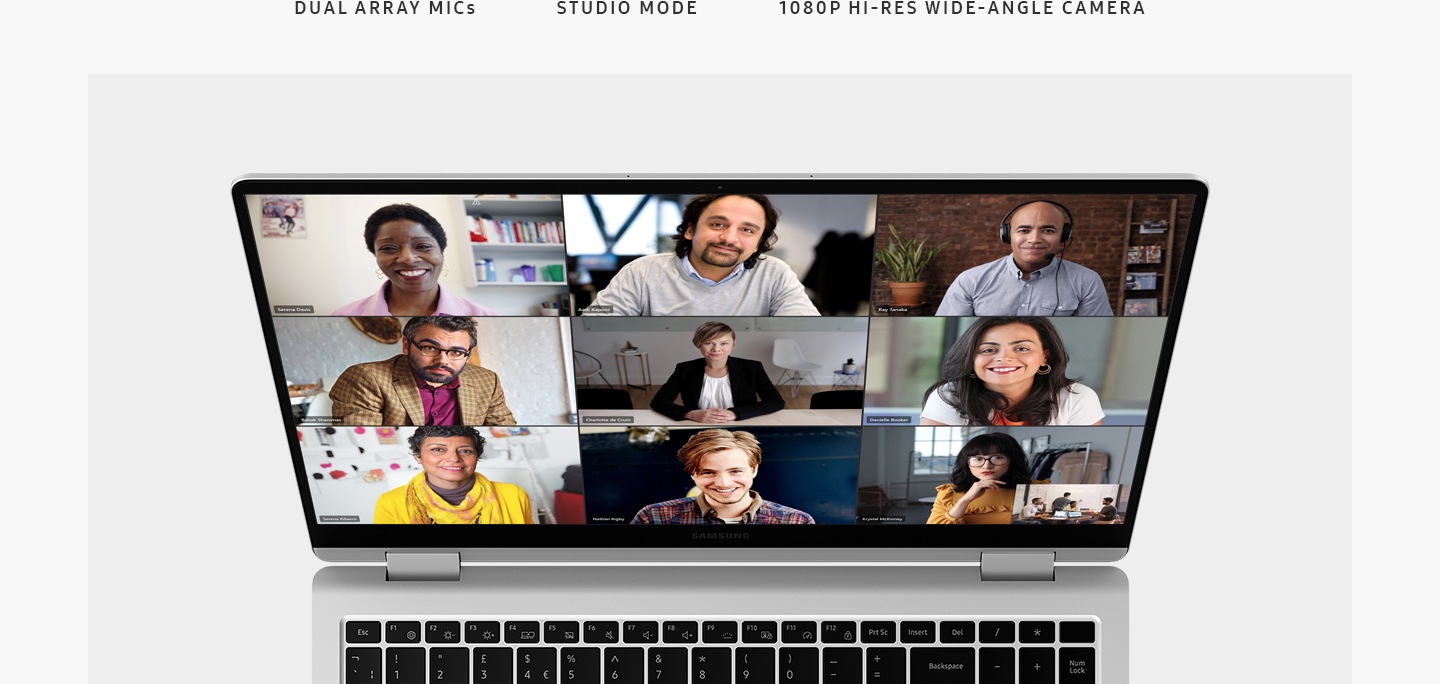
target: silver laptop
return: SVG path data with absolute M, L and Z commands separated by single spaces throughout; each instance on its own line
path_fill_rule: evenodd
M 1128 550 L 1208 189 L 1198 178 L 770 177 L 251 177 L 231 188 L 272 367 L 280 418 L 315 555 L 330 564 L 313 578 L 314 682 L 721 683 L 1126 682 L 1129 590 L 1118 562 Z

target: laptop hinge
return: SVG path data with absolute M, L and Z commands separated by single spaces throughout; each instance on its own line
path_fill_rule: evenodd
M 980 567 L 982 581 L 1054 581 L 1055 553 L 1051 552 L 982 552 Z
M 386 581 L 460 581 L 460 556 L 458 552 L 452 553 L 394 553 L 386 552 Z

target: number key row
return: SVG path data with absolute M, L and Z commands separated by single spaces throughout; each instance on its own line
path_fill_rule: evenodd
M 624 682 L 651 684 L 704 684 L 733 681 L 739 684 L 909 682 L 913 684 L 952 684 L 956 682 L 1022 684 L 1087 684 L 1096 682 L 1096 649 L 1088 647 L 814 647 L 629 647 L 448 647 L 353 647 L 345 649 L 345 684 L 426 684 L 430 682 L 561 682 L 587 684 Z

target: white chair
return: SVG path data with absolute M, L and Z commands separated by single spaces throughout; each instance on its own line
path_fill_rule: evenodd
M 819 370 L 824 366 L 807 360 L 802 353 L 798 344 L 792 339 L 777 339 L 774 343 L 772 361 L 774 365 L 783 369 L 782 375 L 776 384 L 781 385 L 791 382 L 792 394 L 792 399 L 798 394 L 798 386 L 805 377 L 810 377 L 810 384 L 815 385 L 813 371 Z
M 573 357 L 576 379 L 585 379 L 588 387 L 590 378 L 598 375 L 606 383 L 607 387 L 613 388 L 613 386 L 603 374 L 601 364 L 598 358 L 584 352 L 577 350 L 573 352 Z
M 305 412 L 305 418 L 309 419 L 320 418 L 331 418 L 333 413 L 332 402 L 329 396 L 327 389 L 314 395 L 306 405 Z M 323 421 L 320 425 L 324 425 Z
M 333 412 L 331 399 L 328 392 L 338 379 L 338 376 L 328 376 L 320 378 L 321 390 L 315 394 L 305 406 L 305 418 L 331 418 Z

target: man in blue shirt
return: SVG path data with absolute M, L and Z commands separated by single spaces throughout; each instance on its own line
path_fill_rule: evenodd
M 936 315 L 961 316 L 1113 316 L 1113 311 L 1099 274 L 1085 266 L 1063 259 L 1063 253 L 1071 239 L 1073 224 L 1070 214 L 1062 205 L 1047 201 L 1033 201 L 1018 206 L 1002 221 L 1001 240 L 1011 246 L 1011 254 L 962 272 L 950 286 L 937 310 Z

